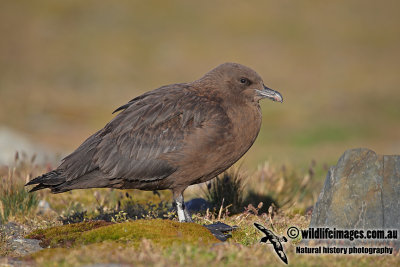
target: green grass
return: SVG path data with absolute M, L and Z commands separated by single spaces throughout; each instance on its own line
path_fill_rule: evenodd
M 23 180 L 23 174 L 26 170 L 24 169 L 28 168 L 21 163 L 18 168 L 0 170 L 0 185 L 1 183 L 0 192 L 0 223 L 4 223 L 8 221 L 9 217 L 24 215 L 28 213 L 32 210 L 36 208 L 39 201 L 37 197 L 36 193 L 28 193 L 27 189 L 24 188 L 25 180 Z M 18 160 L 15 164 L 19 164 Z
M 304 147 L 317 146 L 326 143 L 331 144 L 349 141 L 349 140 L 360 137 L 364 132 L 360 129 L 356 129 L 353 127 L 342 127 L 335 125 L 320 125 L 317 127 L 311 128 L 297 134 L 292 137 L 291 143 L 295 146 Z
M 20 215 L 30 211 L 33 208 L 37 208 L 38 200 L 35 194 L 30 194 L 23 188 L 19 188 L 17 189 L 12 189 L 0 195 L 1 208 L 0 217 L 0 222 L 6 222 L 10 216 Z

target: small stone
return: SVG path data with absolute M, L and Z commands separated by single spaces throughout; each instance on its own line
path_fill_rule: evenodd
M 47 201 L 43 200 L 40 200 L 37 207 L 37 212 L 40 214 L 45 214 L 53 211 L 50 206 L 50 205 Z

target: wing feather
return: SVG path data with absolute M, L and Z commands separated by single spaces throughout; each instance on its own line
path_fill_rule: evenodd
M 64 170 L 67 181 L 76 179 L 94 170 L 99 170 L 113 178 L 121 178 L 129 180 L 153 181 L 165 178 L 175 172 L 177 167 L 166 161 L 163 155 L 179 152 L 184 147 L 184 138 L 200 126 L 208 119 L 207 114 L 220 111 L 216 103 L 193 93 L 183 84 L 170 86 L 162 87 L 131 100 L 127 104 L 122 106 L 114 112 L 123 110 L 102 129 L 89 138 L 74 152 L 65 158 L 59 168 Z

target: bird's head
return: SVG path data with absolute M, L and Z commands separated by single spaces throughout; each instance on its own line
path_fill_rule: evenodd
M 283 102 L 283 98 L 280 93 L 265 86 L 261 77 L 253 70 L 243 65 L 235 63 L 225 63 L 218 66 L 206 74 L 199 80 L 205 83 L 214 90 L 218 90 L 223 97 L 234 97 L 238 99 L 246 99 L 255 102 L 257 102 L 262 99 L 267 98 L 274 101 Z

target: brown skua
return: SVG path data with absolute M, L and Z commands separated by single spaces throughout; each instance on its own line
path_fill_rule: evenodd
M 259 132 L 262 118 L 259 101 L 264 98 L 282 102 L 282 96 L 277 92 L 265 86 L 260 76 L 250 68 L 234 63 L 225 63 L 215 68 L 194 82 L 168 85 L 140 95 L 113 112 L 120 112 L 102 129 L 91 136 L 72 153 L 66 157 L 56 169 L 30 181 L 27 185 L 37 184 L 31 191 L 50 188 L 52 193 L 60 193 L 75 189 L 98 188 L 108 188 L 154 190 L 171 189 L 180 221 L 192 221 L 184 205 L 183 192 L 189 186 L 210 180 L 230 167 L 244 155 L 253 144 Z

